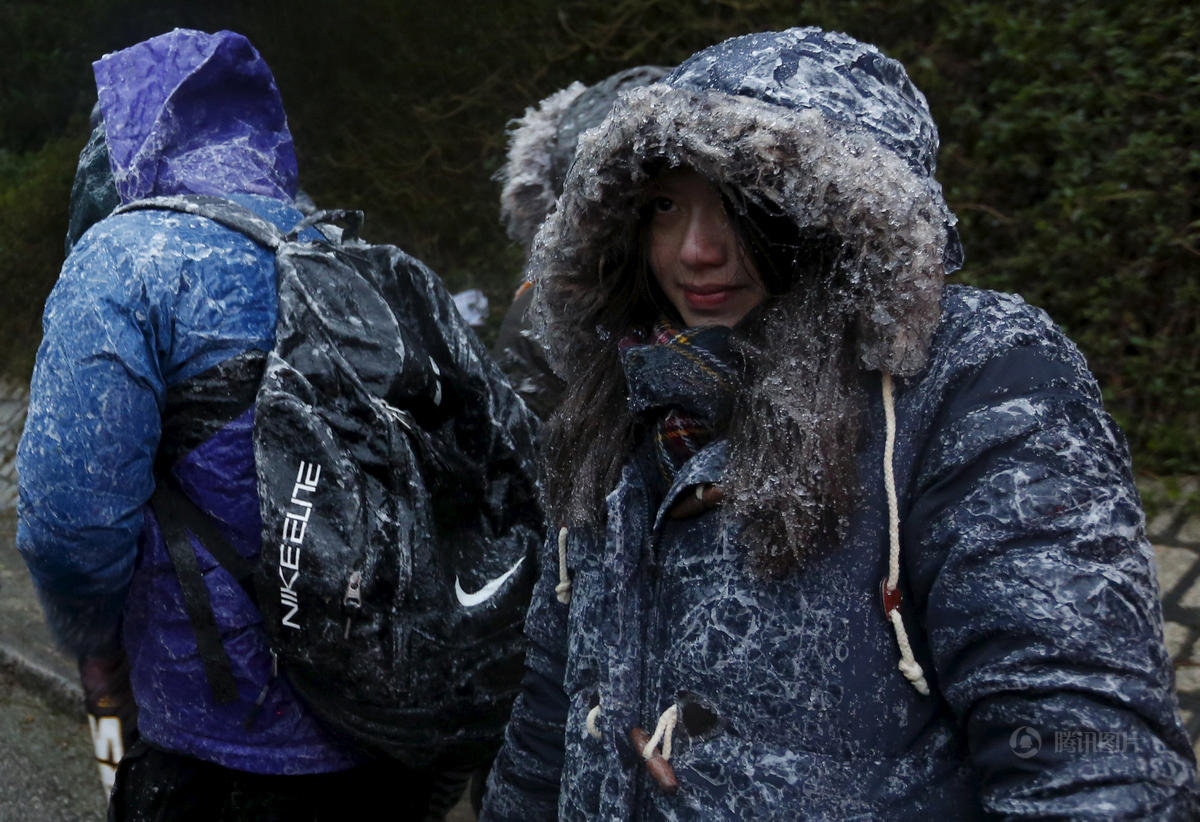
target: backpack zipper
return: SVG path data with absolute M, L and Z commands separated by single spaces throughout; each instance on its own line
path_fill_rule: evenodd
M 362 572 L 356 570 L 349 577 L 343 603 L 345 608 L 349 610 L 346 621 L 344 639 L 348 640 L 354 612 L 358 611 L 361 607 L 361 588 Z

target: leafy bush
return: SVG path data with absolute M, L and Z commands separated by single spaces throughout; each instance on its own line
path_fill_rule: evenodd
M 32 367 L 33 354 L 40 339 L 41 311 L 62 263 L 66 218 L 66 205 L 80 145 L 73 139 L 60 137 L 48 143 L 38 151 L 23 155 L 0 155 L 0 292 L 6 295 L 5 344 L 0 350 L 0 375 L 27 381 Z
M 1000 11 L 985 3 L 961 4 L 942 33 L 960 54 L 973 55 L 967 89 L 939 88 L 954 105 L 936 110 L 944 135 L 943 175 L 951 201 L 961 216 L 969 255 L 964 280 L 1017 292 L 1046 309 L 1080 345 L 1102 385 L 1108 406 L 1129 436 L 1142 466 L 1165 471 L 1195 471 L 1200 464 L 1200 383 L 1196 374 L 1200 356 L 1200 226 L 1196 209 L 1200 179 L 1200 17 L 1196 9 L 1163 2 L 1114 4 L 1060 3 L 1051 16 L 1041 4 Z

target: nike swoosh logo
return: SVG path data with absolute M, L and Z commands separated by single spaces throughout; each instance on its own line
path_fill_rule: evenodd
M 519 569 L 525 558 L 522 557 L 502 575 L 489 581 L 475 593 L 468 593 L 461 587 L 460 580 L 456 574 L 455 593 L 460 604 L 465 607 L 473 607 L 486 601 L 503 585 L 505 581 Z

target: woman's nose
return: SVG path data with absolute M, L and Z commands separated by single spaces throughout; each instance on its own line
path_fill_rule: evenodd
M 689 216 L 687 228 L 680 251 L 680 259 L 685 266 L 697 269 L 723 266 L 728 259 L 732 230 L 723 210 L 705 209 L 696 209 Z

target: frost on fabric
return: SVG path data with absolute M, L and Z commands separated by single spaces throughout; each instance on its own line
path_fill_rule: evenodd
M 248 39 L 228 31 L 218 37 L 179 29 L 101 58 L 94 65 L 99 100 L 104 119 L 116 188 L 124 203 L 149 196 L 187 192 L 220 195 L 241 191 L 289 201 L 296 192 L 297 165 L 291 136 L 273 76 Z M 213 88 L 229 87 L 227 92 L 213 92 Z
M 572 537 L 567 553 L 573 589 L 569 611 L 554 599 L 558 559 L 551 545 L 529 617 L 529 636 L 544 648 L 567 641 L 565 688 L 569 700 L 561 816 L 566 819 L 974 818 L 983 812 L 1081 817 L 1102 806 L 1110 818 L 1140 818 L 1146 808 L 1185 808 L 1195 780 L 1189 745 L 1172 700 L 1153 570 L 1124 444 L 1102 409 L 1081 356 L 1042 313 L 1013 297 L 951 287 L 927 372 L 898 386 L 895 469 L 902 505 L 904 614 L 916 655 L 934 686 L 935 697 L 919 697 L 897 669 L 896 641 L 880 610 L 877 585 L 887 571 L 886 503 L 879 474 L 883 448 L 880 410 L 874 409 L 859 466 L 863 495 L 844 545 L 814 555 L 801 573 L 770 582 L 747 573 L 740 527 L 717 511 L 677 521 L 664 514 L 676 497 L 726 471 L 727 444 L 716 442 L 689 461 L 658 510 L 653 509 L 643 473 L 631 462 L 610 499 L 604 545 L 583 531 Z M 1126 753 L 1061 760 L 1026 782 L 1007 742 L 1016 727 L 1039 727 L 1051 745 L 1056 730 L 1105 729 L 1130 740 Z M 650 728 L 672 703 L 682 708 L 670 762 L 683 787 L 672 797 L 658 791 L 625 741 L 632 726 Z M 1004 774 L 981 776 L 964 751 L 970 745 L 999 747 L 982 751 Z M 585 716 L 598 703 L 601 741 L 586 733 Z M 521 806 L 501 790 L 495 805 L 521 819 Z M 560 618 L 570 627 L 560 635 L 546 632 Z
M 159 361 L 161 352 L 179 352 L 183 336 L 191 339 L 196 360 L 207 364 L 226 355 L 230 347 L 268 344 L 261 336 L 248 333 L 232 342 L 210 331 L 254 301 L 253 293 L 274 294 L 274 277 L 265 280 L 260 259 L 248 243 L 211 244 L 212 225 L 193 218 L 148 212 L 109 218 L 94 225 L 76 245 L 45 307 L 44 326 L 52 330 L 43 341 L 31 389 L 31 408 L 19 455 L 22 476 L 19 544 L 39 586 L 49 623 L 63 647 L 82 652 L 114 643 L 123 594 L 132 573 L 137 538 L 144 525 L 143 507 L 153 488 L 152 468 L 159 445 L 167 382 L 190 376 Z M 222 279 L 200 274 L 217 254 L 231 276 Z M 169 302 L 181 307 L 172 321 L 160 308 Z M 262 324 L 273 327 L 273 306 Z
M 708 50 L 685 64 L 673 75 L 672 83 L 698 90 L 714 90 L 755 99 L 786 109 L 813 109 L 851 131 L 873 133 L 875 142 L 881 142 L 904 158 L 917 172 L 930 177 L 936 168 L 937 135 L 923 94 L 908 82 L 900 66 L 870 46 L 840 34 L 808 29 L 735 38 Z
M 629 245 L 641 191 L 655 165 L 688 165 L 720 185 L 743 193 L 770 211 L 786 213 L 798 226 L 828 230 L 845 244 L 843 267 L 855 288 L 855 310 L 861 333 L 860 354 L 865 367 L 909 375 L 921 367 L 938 315 L 938 301 L 943 275 L 962 263 L 955 222 L 932 175 L 937 133 L 918 90 L 898 101 L 887 85 L 876 80 L 856 92 L 850 84 L 864 82 L 865 71 L 814 88 L 800 71 L 807 63 L 795 56 L 795 73 L 764 73 L 765 65 L 723 54 L 719 75 L 708 57 L 682 65 L 665 82 L 634 90 L 618 101 L 606 122 L 583 136 L 557 212 L 549 216 L 538 235 L 527 274 L 538 282 L 537 319 L 558 373 L 571 373 L 590 360 L 598 340 L 592 330 L 608 288 L 605 256 Z M 837 117 L 813 103 L 816 98 L 837 102 Z M 892 71 L 890 60 L 878 70 Z
M 928 485 L 970 456 L 988 468 L 967 491 L 958 507 L 928 525 L 927 538 L 948 551 L 947 562 L 956 568 L 968 552 L 974 564 L 981 557 L 1006 558 L 1006 573 L 996 574 L 993 566 L 963 566 L 960 574 L 946 576 L 941 593 L 955 600 L 985 582 L 1004 606 L 987 618 L 961 622 L 963 627 L 942 633 L 940 640 L 951 646 L 963 645 L 980 631 L 1006 631 L 1015 620 L 1032 619 L 1056 626 L 1058 646 L 1120 670 L 1146 652 L 1145 626 L 1161 630 L 1157 583 L 1139 501 L 1131 478 L 1125 441 L 1106 414 L 1099 413 L 1099 392 L 1079 353 L 1044 314 L 1010 295 L 980 295 L 964 292 L 974 320 L 962 333 L 965 360 L 980 367 L 1000 352 L 1024 359 L 1034 355 L 1057 365 L 1047 389 L 1035 395 L 1019 394 L 968 411 L 938 432 L 927 455 L 920 482 Z M 1152 644 L 1145 682 L 1113 681 L 1112 692 L 1133 694 L 1128 688 L 1148 689 L 1137 700 L 1166 685 L 1164 651 L 1160 642 Z M 1064 673 L 1046 666 L 1023 675 L 1044 680 L 1046 687 L 1065 687 Z M 966 691 L 987 687 L 985 671 L 967 677 L 955 687 Z M 933 376 L 965 365 L 937 359 L 930 365 Z M 1098 626 L 1108 626 L 1112 631 L 1098 637 Z M 1021 664 L 1019 653 L 1008 663 Z
M 530 744 L 513 757 L 511 741 L 552 722 L 521 702 L 488 791 L 496 819 L 522 819 L 525 785 L 548 778 L 562 819 L 847 819 L 1096 818 L 1196 818 L 1195 763 L 1171 690 L 1153 564 L 1124 439 L 1101 406 L 1099 391 L 1081 355 L 1044 314 L 1013 297 L 942 284 L 961 259 L 953 219 L 932 176 L 936 137 L 921 94 L 893 74 L 899 65 L 845 38 L 803 30 L 731 40 L 688 61 L 665 81 L 627 94 L 602 126 L 586 133 L 558 209 L 540 229 L 531 260 L 541 327 L 560 374 L 576 375 L 622 330 L 597 328 L 617 259 L 630 255 L 639 194 L 657 165 L 684 164 L 805 226 L 827 229 L 845 243 L 828 312 L 813 314 L 811 293 L 786 294 L 763 312 L 781 330 L 745 355 L 770 365 L 756 391 L 780 421 L 801 432 L 830 411 L 814 404 L 810 384 L 830 372 L 813 352 L 842 330 L 810 321 L 850 313 L 857 367 L 894 373 L 895 452 L 885 464 L 885 420 L 878 374 L 863 374 L 853 507 L 844 539 L 811 553 L 797 572 L 765 580 L 748 569 L 752 528 L 731 500 L 697 516 L 676 519 L 666 512 L 699 486 L 733 477 L 738 442 L 719 439 L 690 458 L 660 502 L 650 472 L 635 450 L 610 496 L 604 527 L 573 529 L 564 560 L 573 586 L 569 607 L 555 599 L 559 557 L 551 539 L 527 623 L 533 669 L 566 692 L 562 780 Z M 898 494 L 901 619 L 933 695 L 920 696 L 900 670 L 897 638 L 880 602 L 880 582 L 889 575 L 890 522 L 885 465 Z M 681 787 L 674 796 L 660 792 L 627 739 L 634 725 L 650 731 L 672 704 L 681 710 L 670 761 Z M 1053 751 L 1054 732 L 1088 729 L 1121 734 L 1127 748 L 1113 754 L 1062 756 Z M 810 501 L 794 477 L 830 481 L 826 467 L 805 463 L 784 479 L 764 477 L 762 491 L 801 507 Z M 1008 740 L 1021 727 L 1036 727 L 1049 743 L 1033 761 L 1017 758 Z M 798 461 L 793 439 L 780 435 L 772 444 L 787 458 Z M 597 705 L 599 740 L 584 726 Z
M 546 98 L 536 107 L 527 108 L 523 117 L 511 123 L 508 161 L 497 173 L 497 179 L 502 183 L 501 204 L 501 219 L 510 238 L 528 249 L 545 215 L 553 208 L 558 193 L 553 187 L 553 148 L 556 144 L 556 132 L 560 118 L 586 88 L 581 82 L 574 83 Z
M 305 576 L 296 584 L 300 602 L 339 602 L 353 577 L 362 601 L 345 614 L 334 606 L 298 610 L 295 632 L 279 627 L 287 608 L 278 598 L 259 598 L 266 626 L 293 688 L 331 729 L 414 767 L 434 761 L 485 762 L 493 755 L 515 694 L 522 646 L 521 628 L 541 521 L 535 498 L 532 419 L 486 354 L 437 275 L 397 247 L 354 243 L 327 249 L 297 242 L 279 249 L 279 322 L 255 408 L 255 460 L 265 534 L 278 533 L 289 514 L 285 503 L 295 485 L 297 454 L 321 467 L 322 497 L 313 504 L 304 550 Z

